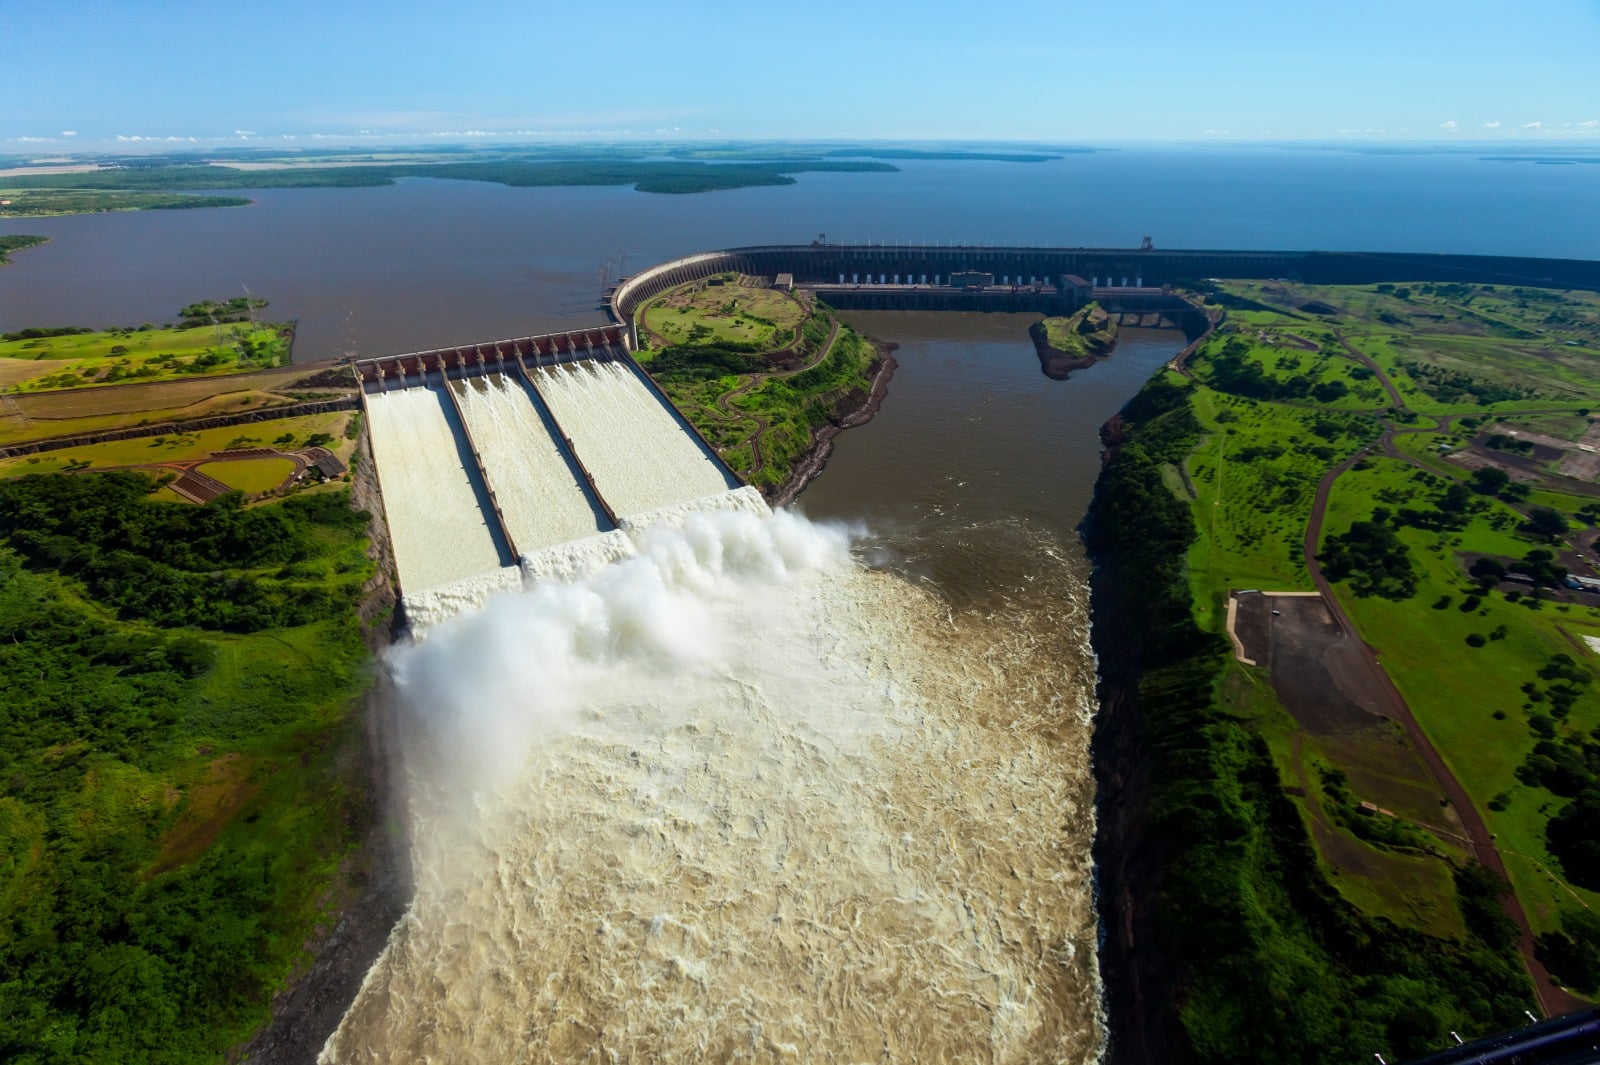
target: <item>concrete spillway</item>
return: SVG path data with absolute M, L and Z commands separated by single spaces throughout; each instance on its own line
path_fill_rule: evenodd
M 647 513 L 733 490 L 738 484 L 625 361 L 585 361 L 534 371 L 533 382 L 563 431 L 571 438 L 577 454 L 594 478 L 598 491 L 620 519 Z
M 436 387 L 419 387 L 369 394 L 366 399 L 371 435 L 401 587 L 409 593 L 421 593 L 511 564 L 484 497 L 484 488 L 448 398 Z
M 494 373 L 452 382 L 467 429 L 478 447 L 488 481 L 494 488 L 512 540 L 524 555 L 612 528 L 597 500 L 588 493 L 573 459 L 563 451 L 528 387 L 518 378 Z
M 357 364 L 407 619 L 424 629 L 507 588 L 581 576 L 633 552 L 638 529 L 677 524 L 706 509 L 767 512 L 758 492 L 742 485 L 625 353 L 625 331 L 609 328 L 375 358 Z

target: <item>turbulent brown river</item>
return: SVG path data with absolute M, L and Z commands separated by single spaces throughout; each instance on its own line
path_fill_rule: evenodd
M 900 343 L 901 368 L 879 419 L 842 437 L 832 462 L 790 514 L 710 513 L 638 536 L 636 554 L 587 578 L 494 599 L 390 656 L 406 737 L 417 898 L 322 1057 L 324 1061 L 1094 1061 L 1102 1044 L 1092 886 L 1093 787 L 1087 759 L 1094 709 L 1085 562 L 1074 531 L 1093 489 L 1097 428 L 1182 341 L 1176 334 L 1130 331 L 1113 359 L 1064 383 L 1041 375 L 1021 315 L 856 315 L 860 328 Z

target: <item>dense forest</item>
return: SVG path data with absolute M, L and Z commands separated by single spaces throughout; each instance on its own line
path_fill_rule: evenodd
M 264 1020 L 271 993 L 285 979 L 326 906 L 331 875 L 369 812 L 353 779 L 354 699 L 364 685 L 365 655 L 352 603 L 371 570 L 365 551 L 365 515 L 350 510 L 345 494 L 303 495 L 246 510 L 234 496 L 200 507 L 155 502 L 152 481 L 131 473 L 27 477 L 0 483 L 0 1056 L 10 1062 L 214 1062 Z
M 1515 928 L 1497 906 L 1506 886 L 1478 865 L 1459 867 L 1455 885 L 1468 933 L 1464 940 L 1439 938 L 1358 912 L 1326 880 L 1297 809 L 1287 795 L 1263 738 L 1228 710 L 1218 690 L 1228 658 L 1227 641 L 1198 627 L 1193 619 L 1184 552 L 1197 536 L 1189 506 L 1165 485 L 1160 465 L 1183 461 L 1200 434 L 1186 386 L 1157 378 L 1125 409 L 1116 448 L 1100 478 L 1088 540 L 1099 565 L 1096 632 L 1107 695 L 1138 723 L 1137 745 L 1149 760 L 1141 839 L 1117 841 L 1154 867 L 1154 927 L 1170 987 L 1143 989 L 1149 1010 L 1172 1010 L 1173 1057 L 1207 1063 L 1346 1063 L 1376 1050 L 1404 1059 L 1444 1046 L 1450 1030 L 1476 1032 L 1518 1024 L 1532 998 L 1514 948 Z

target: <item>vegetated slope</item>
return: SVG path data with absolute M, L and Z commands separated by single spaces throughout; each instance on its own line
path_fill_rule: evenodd
M 1124 1044 L 1145 1039 L 1165 1061 L 1343 1063 L 1376 1051 L 1398 1059 L 1439 1048 L 1449 1031 L 1482 1032 L 1516 1024 L 1532 997 L 1511 945 L 1516 932 L 1495 903 L 1499 885 L 1476 866 L 1463 866 L 1454 879 L 1467 934 L 1458 938 L 1437 937 L 1360 911 L 1331 886 L 1262 734 L 1232 701 L 1227 679 L 1235 668 L 1224 638 L 1195 624 L 1186 553 L 1200 534 L 1191 506 L 1170 488 L 1162 466 L 1182 462 L 1201 439 L 1189 383 L 1160 378 L 1147 386 L 1125 412 L 1114 452 L 1100 477 L 1088 539 L 1097 561 L 1096 631 L 1108 716 L 1099 740 L 1101 760 L 1123 755 L 1105 775 L 1107 805 L 1101 855 L 1104 894 L 1117 920 L 1135 920 L 1128 901 L 1135 892 L 1151 912 L 1131 957 L 1114 938 L 1109 948 L 1114 1020 Z
M 369 813 L 351 761 L 358 738 L 350 705 L 364 685 L 365 660 L 354 604 L 372 567 L 365 554 L 365 515 L 350 510 L 345 493 L 306 495 L 246 510 L 233 495 L 201 507 L 155 502 L 150 479 L 134 474 L 32 476 L 0 483 L 0 1057 L 20 1062 L 212 1062 L 257 1027 L 327 906 L 331 877 Z
M 640 353 L 640 361 L 675 404 L 736 472 L 769 495 L 790 482 L 825 430 L 862 410 L 868 403 L 883 357 L 874 344 L 837 319 L 830 309 L 818 303 L 800 326 L 800 340 L 785 350 L 787 361 L 799 360 L 794 369 L 782 369 L 758 345 L 733 343 L 714 337 Z

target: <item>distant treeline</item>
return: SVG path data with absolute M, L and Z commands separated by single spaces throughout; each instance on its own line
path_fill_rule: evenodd
M 340 167 L 299 167 L 246 171 L 222 166 L 202 165 L 103 170 L 83 173 L 20 176 L 6 179 L 9 188 L 139 191 L 149 190 L 329 187 L 371 187 L 391 184 L 401 177 L 420 177 L 491 182 L 516 187 L 594 186 L 632 185 L 641 192 L 692 193 L 755 186 L 793 184 L 792 174 L 811 171 L 892 172 L 897 169 L 888 163 L 866 161 L 803 159 L 773 163 L 716 163 L 693 161 L 592 160 L 425 163 L 396 163 Z
M 11 204 L 0 207 L 0 217 L 45 217 L 59 215 L 132 210 L 178 210 L 217 207 L 247 206 L 252 201 L 239 197 L 201 196 L 154 192 L 127 191 L 121 188 L 63 188 L 48 185 L 32 186 L 11 196 Z M 7 185 L 20 188 L 27 178 L 7 179 Z
M 1102 677 L 1110 690 L 1123 686 L 1122 720 L 1135 722 L 1134 746 L 1146 759 L 1147 794 L 1132 797 L 1144 812 L 1142 834 L 1117 845 L 1141 849 L 1134 868 L 1155 868 L 1153 882 L 1115 886 L 1153 901 L 1155 927 L 1140 930 L 1165 957 L 1160 976 L 1173 986 L 1140 989 L 1149 1014 L 1134 1021 L 1149 1030 L 1168 1027 L 1183 1044 L 1176 1057 L 1208 1063 L 1343 1064 L 1377 1050 L 1405 1059 L 1447 1044 L 1449 1032 L 1478 1033 L 1519 1024 L 1533 995 L 1514 948 L 1516 930 L 1497 903 L 1506 886 L 1478 865 L 1456 872 L 1457 895 L 1469 934 L 1462 940 L 1440 938 L 1356 911 L 1329 883 L 1262 736 L 1225 708 L 1216 691 L 1229 655 L 1226 641 L 1194 623 L 1185 554 L 1197 535 L 1190 508 L 1162 480 L 1162 463 L 1181 464 L 1198 441 L 1200 427 L 1189 404 L 1188 387 L 1156 380 L 1125 409 L 1123 437 L 1098 482 L 1088 541 L 1098 564 L 1096 642 L 1114 629 L 1116 644 L 1101 646 Z M 1177 1025 L 1160 1023 L 1165 1010 L 1175 1012 Z

